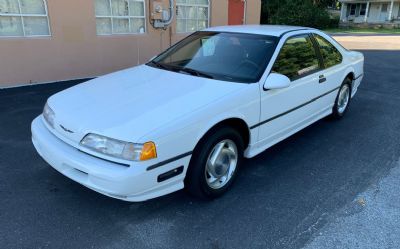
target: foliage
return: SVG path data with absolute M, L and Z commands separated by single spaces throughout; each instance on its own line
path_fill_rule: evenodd
M 292 80 L 293 80 L 318 68 L 318 58 L 315 52 L 314 47 L 310 38 L 302 37 L 295 37 L 288 40 L 282 48 L 278 57 L 274 65 L 273 71 L 287 76 Z
M 332 6 L 338 3 L 338 1 L 336 0 L 313 0 L 314 4 L 318 6 L 319 7 L 325 8 L 329 6 Z
M 322 37 L 318 35 L 315 35 L 316 40 L 319 45 L 320 49 L 320 52 L 324 60 L 324 65 L 327 67 L 331 67 L 335 65 L 340 64 L 342 60 L 342 56 L 340 52 L 330 43 Z
M 338 26 L 337 19 L 332 20 L 327 10 L 327 6 L 331 4 L 332 0 L 263 0 L 262 5 L 262 16 L 261 23 L 266 24 L 280 24 L 321 28 L 329 28 Z

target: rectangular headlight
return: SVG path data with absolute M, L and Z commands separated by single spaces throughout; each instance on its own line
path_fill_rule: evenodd
M 143 144 L 131 143 L 118 140 L 99 135 L 93 134 L 87 134 L 82 140 L 80 144 L 85 147 L 93 151 L 106 155 L 117 158 L 122 159 L 133 161 L 143 161 L 155 158 L 157 157 L 155 144 L 152 142 L 148 142 Z
M 49 125 L 53 128 L 54 128 L 54 124 L 55 114 L 53 110 L 49 107 L 48 103 L 46 103 L 43 111 L 43 116 L 45 120 L 48 124 Z

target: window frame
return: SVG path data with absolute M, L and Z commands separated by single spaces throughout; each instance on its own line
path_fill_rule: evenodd
M 45 14 L 23 14 L 22 11 L 21 4 L 20 0 L 16 0 L 18 1 L 18 9 L 20 13 L 0 13 L 0 17 L 14 17 L 21 18 L 21 26 L 23 34 L 20 36 L 0 36 L 0 39 L 9 38 L 23 38 L 52 37 L 52 32 L 50 23 L 50 19 L 48 9 L 47 0 L 43 0 L 41 1 L 45 4 L 44 5 Z M 47 35 L 26 35 L 24 17 L 44 17 L 47 19 L 47 23 L 49 34 Z
M 210 17 L 211 11 L 210 0 L 207 0 L 208 4 L 196 4 L 180 3 L 176 2 L 176 19 L 175 30 L 177 34 L 185 34 L 197 32 L 202 30 L 188 31 L 187 28 L 187 21 L 190 20 L 196 20 L 196 22 L 203 19 L 198 19 L 196 15 L 196 19 L 184 18 L 178 18 L 178 12 L 179 6 L 188 7 L 200 7 L 207 8 L 207 27 L 204 28 L 209 28 L 210 26 Z M 185 31 L 183 32 L 178 32 L 177 25 L 178 27 L 178 20 L 185 20 Z M 197 11 L 196 14 L 197 16 Z
M 319 55 L 323 71 L 324 69 L 328 69 L 339 65 L 343 63 L 343 59 L 344 57 L 343 55 L 337 47 L 327 39 L 321 35 L 316 33 L 310 33 L 310 35 L 317 50 Z M 324 57 L 322 55 L 321 49 L 316 37 L 314 36 L 318 36 L 320 37 L 325 41 L 327 42 L 336 49 L 336 50 L 341 56 L 341 62 L 332 66 L 328 67 L 326 65 Z
M 95 0 L 93 0 L 94 2 L 95 13 L 96 31 L 96 35 L 99 36 L 103 37 L 112 36 L 116 36 L 123 35 L 121 36 L 130 35 L 143 35 L 147 34 L 148 30 L 147 19 L 146 12 L 147 14 L 146 0 L 127 0 L 128 6 L 128 15 L 126 16 L 115 16 L 113 12 L 112 3 L 113 0 L 106 0 L 109 2 L 110 14 L 111 15 L 96 15 L 96 4 Z M 129 30 L 131 30 L 131 19 L 133 18 L 142 18 L 144 21 L 144 31 L 143 33 L 137 32 L 139 33 L 134 33 L 130 32 L 126 33 L 114 33 L 114 26 L 113 19 L 128 19 L 129 21 Z M 107 34 L 99 34 L 97 28 L 97 19 L 99 18 L 109 18 L 111 22 L 111 33 Z M 143 2 L 143 10 L 144 16 L 131 16 L 129 15 L 130 7 L 130 1 L 139 2 Z
M 282 45 L 279 50 L 275 59 L 272 64 L 269 74 L 273 72 L 273 69 L 276 63 L 283 48 L 287 42 L 289 40 L 293 38 L 300 37 L 309 37 L 316 55 L 318 62 L 318 64 L 319 68 L 294 78 L 295 79 L 290 79 L 291 83 L 293 83 L 301 79 L 321 71 L 325 69 L 325 66 L 324 66 L 322 57 L 318 46 L 312 35 L 312 33 L 308 32 L 306 33 L 302 33 L 289 36 L 284 40 Z

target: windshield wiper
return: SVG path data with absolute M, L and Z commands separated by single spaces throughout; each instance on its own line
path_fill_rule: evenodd
M 211 79 L 215 79 L 214 78 L 213 76 L 203 72 L 190 68 L 181 67 L 173 65 L 168 65 L 154 61 L 150 61 L 148 64 L 155 66 L 158 68 L 159 68 L 171 71 L 180 72 L 184 72 L 194 76 L 202 77 Z
M 211 79 L 215 79 L 214 78 L 213 76 L 208 74 L 191 68 L 186 68 L 184 67 L 179 70 L 190 74 L 195 76 L 207 78 Z
M 170 68 L 163 64 L 155 61 L 151 61 L 147 64 L 150 64 L 162 69 L 170 70 Z

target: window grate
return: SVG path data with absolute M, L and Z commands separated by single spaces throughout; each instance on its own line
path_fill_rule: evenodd
M 136 34 L 145 33 L 147 24 L 146 23 L 145 12 L 146 14 L 145 4 L 144 0 L 95 0 L 96 23 L 97 33 L 99 35 L 113 35 Z
M 176 29 L 177 33 L 183 33 L 194 32 L 209 27 L 209 23 L 210 9 L 208 0 L 199 0 L 195 1 L 191 0 L 178 0 L 176 7 L 177 20 Z
M 48 13 L 47 2 L 44 0 L 35 0 L 31 1 L 23 0 L 0 0 L 0 37 L 46 37 L 51 36 Z

